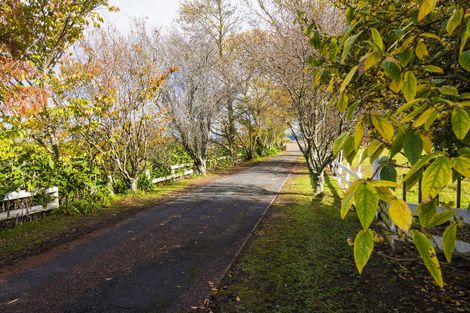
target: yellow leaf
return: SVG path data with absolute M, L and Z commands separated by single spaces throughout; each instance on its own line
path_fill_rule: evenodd
M 369 53 L 365 55 L 360 61 L 358 69 L 358 74 L 361 75 L 363 74 L 378 63 L 380 60 L 380 55 L 379 55 L 376 53 Z
M 418 21 L 420 21 L 422 20 L 435 9 L 436 3 L 437 5 L 438 0 L 423 0 L 420 7 L 418 15 Z
M 362 143 L 364 135 L 364 128 L 366 120 L 366 116 L 362 116 L 356 126 L 355 133 L 355 150 L 358 151 Z
M 342 113 L 345 112 L 348 106 L 349 99 L 345 93 L 341 93 L 339 98 L 338 101 L 337 106 L 338 110 Z
M 391 85 L 390 83 L 390 88 L 393 92 L 398 93 L 400 92 L 402 86 L 402 82 L 400 81 L 392 81 Z
M 393 222 L 403 231 L 408 232 L 411 226 L 412 222 L 412 216 L 411 211 L 409 207 L 406 202 L 400 199 L 396 199 L 391 201 L 391 205 L 389 211 L 390 216 Z
M 350 82 L 354 76 L 358 68 L 358 65 L 351 69 L 351 70 L 346 76 L 340 88 L 340 93 L 343 93 L 347 86 Z
M 424 65 L 423 68 L 426 71 L 431 73 L 444 74 L 444 73 L 443 69 L 437 66 L 433 65 Z
M 442 288 L 444 285 L 441 268 L 437 255 L 433 246 L 430 240 L 422 233 L 416 230 L 413 230 L 412 233 L 413 240 L 423 261 L 425 265 L 437 284 Z
M 415 52 L 417 56 L 420 60 L 422 60 L 428 56 L 429 56 L 429 53 L 426 44 L 422 41 L 420 41 L 416 48 L 416 50 Z
M 455 30 L 460 24 L 462 20 L 464 13 L 464 12 L 463 8 L 459 8 L 454 12 L 450 18 L 447 23 L 446 29 L 449 35 L 453 36 L 452 35 Z
M 341 210 L 340 214 L 342 219 L 345 219 L 346 216 L 354 202 L 354 195 L 360 182 L 361 181 L 355 181 L 354 184 L 353 182 L 343 196 L 342 201 Z
M 359 272 L 361 274 L 371 255 L 374 247 L 374 236 L 372 230 L 368 229 L 369 230 L 361 230 L 358 234 L 354 242 L 354 256 L 356 265 Z
M 428 201 L 433 199 L 446 187 L 452 176 L 452 163 L 446 156 L 441 156 L 432 162 L 429 166 L 425 171 L 423 175 L 422 185 L 423 191 L 423 197 L 424 201 Z
M 416 77 L 412 71 L 407 71 L 404 75 L 403 82 L 403 86 L 402 88 L 405 99 L 409 102 L 415 99 L 417 91 L 417 81 Z
M 457 158 L 453 158 L 452 161 L 453 165 L 453 169 L 462 175 L 467 178 L 470 178 L 470 158 L 464 156 L 460 156 Z
M 372 113 L 371 119 L 372 117 L 372 122 L 374 126 L 387 143 L 392 143 L 394 134 L 394 128 L 391 122 L 387 119 L 379 115 L 373 114 Z
M 425 152 L 429 154 L 432 153 L 433 145 L 432 141 L 431 140 L 427 135 L 421 133 L 419 134 L 420 136 L 423 144 L 423 148 Z
M 433 117 L 436 111 L 437 110 L 433 107 L 430 108 L 422 113 L 420 117 L 413 123 L 413 127 L 416 128 L 417 128 L 425 124 L 428 120 L 429 119 Z

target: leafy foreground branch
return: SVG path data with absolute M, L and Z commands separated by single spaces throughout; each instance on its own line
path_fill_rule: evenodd
M 389 231 L 383 235 L 392 239 L 391 233 L 401 238 L 413 241 L 424 263 L 437 284 L 441 287 L 445 285 L 440 263 L 432 243 L 432 235 L 436 227 L 446 225 L 446 230 L 442 233 L 445 258 L 449 264 L 452 260 L 458 230 L 464 227 L 463 222 L 455 217 L 455 209 L 438 213 L 439 195 L 451 182 L 470 177 L 470 82 L 469 78 L 470 66 L 470 11 L 467 1 L 436 1 L 432 0 L 410 1 L 340 1 L 335 2 L 345 12 L 346 28 L 342 34 L 335 36 L 322 31 L 317 22 L 310 23 L 305 31 L 316 54 L 310 61 L 311 68 L 317 72 L 318 79 L 313 84 L 337 94 L 337 109 L 347 113 L 355 119 L 355 132 L 344 132 L 335 143 L 334 152 L 342 151 L 349 163 L 358 156 L 362 162 L 369 160 L 372 165 L 385 152 L 388 157 L 380 159 L 380 166 L 377 173 L 381 180 L 375 180 L 371 177 L 352 184 L 343 199 L 341 215 L 345 217 L 351 207 L 355 207 L 363 229 L 357 235 L 354 244 L 354 255 L 358 270 L 362 272 L 381 234 L 371 229 L 374 221 L 378 220 L 388 225 Z M 405 156 L 409 170 L 404 179 L 408 189 L 422 181 L 423 196 L 415 219 L 407 204 L 393 195 L 393 189 L 397 187 L 397 158 L 401 154 Z M 366 147 L 359 157 L 362 145 Z
M 201 309 L 202 312 L 244 313 L 249 312 L 263 313 L 268 312 L 284 313 L 298 312 L 462 312 L 469 309 L 466 287 L 470 273 L 469 268 L 444 265 L 447 276 L 448 285 L 445 292 L 435 286 L 413 251 L 399 256 L 399 261 L 378 255 L 390 255 L 388 249 L 384 244 L 379 244 L 362 276 L 357 275 L 352 257 L 352 249 L 346 245 L 346 239 L 356 233 L 360 226 L 357 218 L 351 215 L 342 223 L 339 214 L 340 200 L 337 188 L 330 176 L 326 178 L 325 197 L 321 200 L 312 200 L 309 176 L 307 170 L 296 172 L 289 181 L 248 247 L 223 281 L 220 290 L 213 290 L 214 295 L 208 308 Z

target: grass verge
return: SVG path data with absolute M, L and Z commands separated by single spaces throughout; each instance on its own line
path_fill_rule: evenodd
M 444 292 L 434 286 L 422 264 L 417 260 L 405 268 L 402 264 L 374 255 L 362 276 L 358 275 L 353 261 L 352 248 L 347 245 L 347 237 L 353 238 L 359 229 L 357 218 L 352 214 L 343 222 L 339 216 L 340 199 L 333 179 L 328 178 L 325 196 L 321 199 L 312 199 L 310 182 L 306 171 L 299 170 L 291 177 L 253 238 L 235 264 L 224 279 L 213 297 L 207 312 L 222 313 L 251 313 L 367 312 L 455 312 L 468 310 L 468 296 L 465 282 L 469 274 L 468 269 L 460 278 L 458 269 L 453 272 L 454 277 L 448 277 L 449 288 Z

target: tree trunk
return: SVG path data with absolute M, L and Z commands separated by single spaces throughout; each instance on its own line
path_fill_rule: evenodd
M 194 164 L 199 175 L 203 175 L 202 176 L 206 175 L 207 171 L 207 163 L 205 158 L 197 158 Z
M 237 154 L 235 142 L 236 134 L 235 118 L 234 114 L 234 110 L 232 101 L 229 101 L 228 106 L 227 104 L 228 116 L 228 121 L 227 138 L 230 156 L 234 159 L 236 158 L 236 154 Z
M 130 179 L 131 191 L 133 192 L 137 192 L 137 188 L 138 180 L 137 178 L 132 178 Z
M 107 178 L 107 185 L 109 192 L 110 195 L 114 195 L 113 181 L 113 177 L 112 175 L 108 175 Z
M 318 195 L 324 193 L 324 188 L 325 182 L 324 171 L 321 171 L 321 173 L 315 173 L 315 175 L 313 178 L 313 187 L 315 195 Z

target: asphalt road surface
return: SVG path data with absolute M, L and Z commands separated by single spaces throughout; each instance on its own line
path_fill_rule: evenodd
M 288 151 L 267 161 L 233 174 L 223 176 L 203 186 L 195 188 L 175 198 L 146 209 L 118 224 L 93 232 L 75 240 L 58 246 L 46 252 L 20 261 L 13 265 L 0 268 L 0 312 L 101 312 L 160 312 L 164 313 L 187 312 L 191 305 L 198 304 L 208 296 L 210 290 L 208 282 L 219 280 L 258 221 L 283 185 L 300 155 L 294 145 L 290 145 Z

